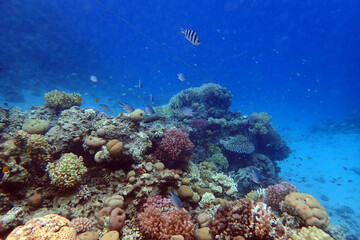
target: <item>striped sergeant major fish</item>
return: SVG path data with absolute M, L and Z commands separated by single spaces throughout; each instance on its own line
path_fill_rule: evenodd
M 180 27 L 181 33 L 182 34 L 184 34 L 186 39 L 192 43 L 192 44 L 197 46 L 200 45 L 201 41 L 198 33 L 195 31 L 191 29 L 184 29 Z

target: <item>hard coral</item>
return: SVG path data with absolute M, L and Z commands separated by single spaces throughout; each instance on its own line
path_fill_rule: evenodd
M 210 232 L 214 235 L 216 239 L 224 240 L 231 239 L 261 239 L 266 240 L 277 239 L 285 234 L 284 227 L 277 220 L 266 204 L 259 202 L 255 203 L 254 201 L 246 199 L 241 199 L 231 203 L 225 203 L 219 207 L 210 226 Z
M 242 135 L 238 135 L 234 137 L 231 137 L 225 140 L 221 140 L 220 142 L 224 147 L 226 150 L 237 153 L 242 154 L 250 154 L 255 151 L 255 147 L 254 145 L 246 136 Z
M 292 235 L 291 238 L 293 240 L 334 240 L 332 237 L 320 229 L 319 229 L 315 227 L 310 227 L 306 228 L 304 227 L 297 233 Z
M 191 222 L 191 218 L 188 212 L 184 208 L 180 209 L 163 210 L 153 206 L 149 206 L 139 215 L 139 219 L 142 232 L 148 236 L 152 238 L 163 240 L 169 240 L 174 235 L 181 235 L 187 240 L 193 239 L 194 229 L 194 224 Z
M 167 130 L 164 136 L 161 141 L 160 145 L 157 149 L 155 155 L 156 153 L 157 158 L 164 160 L 181 161 L 185 161 L 189 159 L 190 155 L 190 151 L 193 149 L 194 145 L 190 140 L 188 134 L 177 128 L 174 128 Z
M 57 90 L 54 90 L 44 94 L 45 101 L 45 105 L 56 110 L 62 110 L 70 108 L 73 106 L 80 106 L 82 103 L 83 99 L 79 93 L 71 93 L 61 92 Z
M 303 193 L 293 192 L 285 197 L 285 209 L 292 215 L 299 216 L 304 223 L 308 226 L 315 226 L 321 229 L 325 229 L 329 224 L 329 219 L 327 214 L 325 210 L 318 200 L 313 196 L 309 194 Z
M 266 203 L 275 208 L 278 209 L 280 208 L 280 203 L 284 201 L 286 196 L 291 193 L 294 192 L 298 192 L 297 187 L 287 182 L 282 182 L 279 184 L 272 185 L 268 186 L 265 190 L 266 196 Z
M 46 170 L 50 177 L 52 184 L 58 187 L 63 190 L 74 187 L 75 185 L 79 183 L 84 174 L 87 172 L 87 168 L 85 166 L 83 162 L 83 158 L 76 155 L 72 153 L 66 153 L 61 156 L 57 163 L 48 163 Z
M 55 214 L 50 214 L 45 216 L 37 218 L 32 219 L 25 224 L 24 226 L 20 226 L 14 229 L 7 238 L 7 240 L 35 239 L 41 240 L 43 239 L 72 240 L 76 240 L 76 232 L 75 228 L 71 226 L 71 224 L 69 220 L 59 215 Z

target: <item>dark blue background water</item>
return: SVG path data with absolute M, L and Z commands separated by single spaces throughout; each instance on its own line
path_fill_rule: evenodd
M 5 101 L 12 102 L 22 101 L 20 87 L 27 88 L 35 95 L 57 88 L 61 88 L 88 94 L 91 98 L 112 99 L 103 103 L 113 107 L 119 101 L 131 102 L 139 106 L 149 104 L 148 94 L 152 93 L 155 97 L 155 105 L 165 104 L 172 95 L 183 89 L 211 81 L 221 84 L 233 92 L 233 108 L 248 114 L 252 112 L 266 111 L 278 118 L 295 119 L 312 122 L 330 117 L 342 118 L 349 112 L 360 109 L 360 2 L 355 0 L 303 1 L 147 1 L 127 1 L 123 0 L 101 1 L 108 11 L 94 0 L 75 1 L 71 0 L 47 1 L 14 0 L 0 2 L 0 46 L 1 86 L 0 93 Z M 195 29 L 200 35 L 203 43 L 195 47 L 180 34 L 179 27 Z M 155 41 L 156 45 L 120 19 L 124 19 Z M 187 76 L 187 82 L 180 82 L 175 75 L 183 71 Z M 100 81 L 95 88 L 89 79 L 89 75 L 96 75 Z M 140 76 L 145 87 L 141 89 L 134 88 Z M 165 50 L 156 44 L 161 44 Z

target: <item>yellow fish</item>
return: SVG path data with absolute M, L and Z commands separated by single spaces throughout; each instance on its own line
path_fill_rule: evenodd
M 122 117 L 123 115 L 123 110 L 119 115 L 119 117 Z

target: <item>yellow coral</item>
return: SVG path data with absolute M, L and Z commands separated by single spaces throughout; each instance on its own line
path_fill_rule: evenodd
M 83 162 L 83 158 L 76 155 L 72 153 L 66 153 L 68 154 L 63 154 L 61 158 L 59 159 L 57 163 L 48 163 L 46 170 L 49 175 L 51 180 L 51 184 L 55 185 L 61 189 L 66 189 L 71 188 L 78 184 L 83 176 L 87 171 L 87 169 Z
M 291 236 L 291 239 L 294 240 L 334 240 L 333 238 L 322 230 L 317 228 L 318 227 L 309 227 L 307 228 L 303 227 L 299 232 Z
M 44 94 L 45 104 L 46 106 L 59 110 L 61 110 L 69 108 L 73 106 L 80 106 L 82 103 L 83 99 L 79 93 L 71 93 L 61 92 L 57 90 L 54 90 Z

